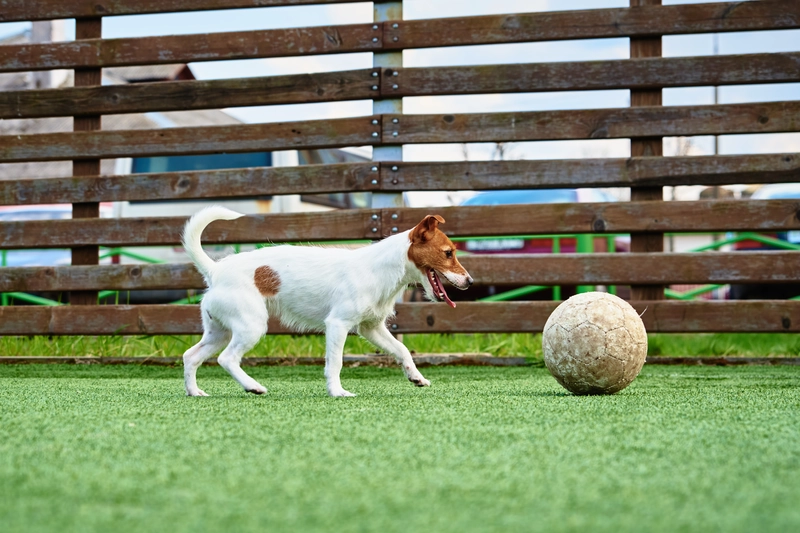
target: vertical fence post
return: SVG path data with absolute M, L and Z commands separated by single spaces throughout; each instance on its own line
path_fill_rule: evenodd
M 102 38 L 102 18 L 97 18 L 76 19 L 76 40 Z M 95 245 L 74 247 L 71 249 L 72 257 L 72 265 L 97 265 L 99 261 L 99 247 Z M 102 68 L 76 68 L 74 72 L 74 83 L 75 87 L 86 86 L 98 86 L 102 84 L 101 76 Z M 88 160 L 74 160 L 72 164 L 73 168 L 73 176 L 100 176 L 100 159 L 90 159 Z M 74 117 L 73 132 L 101 130 L 101 115 L 96 115 Z M 99 218 L 99 203 L 93 202 L 86 203 L 73 203 L 72 208 L 72 218 Z M 75 305 L 89 305 L 97 303 L 98 291 L 72 291 L 70 295 L 70 304 Z
M 576 252 L 580 254 L 590 254 L 594 253 L 594 235 L 590 234 L 578 234 L 576 237 Z M 589 285 L 579 285 L 576 289 L 577 294 L 594 291 L 596 287 Z
M 403 16 L 402 0 L 383 1 L 377 0 L 374 3 L 374 20 L 376 24 L 402 20 Z M 389 52 L 373 52 L 373 67 L 380 70 L 383 77 L 387 69 L 401 68 L 403 65 L 402 50 Z M 383 193 L 373 192 L 371 196 L 371 207 L 376 208 L 394 208 L 403 207 L 404 203 L 402 192 L 394 193 Z M 388 161 L 403 161 L 403 152 L 402 145 L 383 145 L 373 147 L 373 161 L 377 162 Z M 373 99 L 373 114 L 398 114 L 403 112 L 402 98 Z M 392 333 L 398 340 L 402 341 L 402 334 Z M 386 237 L 387 229 L 391 231 L 391 225 L 383 230 Z M 398 303 L 404 299 L 402 295 L 398 299 Z
M 630 59 L 650 57 L 658 57 L 662 56 L 661 36 L 630 38 Z M 663 252 L 664 233 L 641 233 L 631 235 L 631 252 Z M 648 156 L 663 156 L 662 137 L 657 137 L 631 138 L 631 157 Z M 661 89 L 630 90 L 630 107 L 647 106 L 662 106 L 662 93 Z M 664 298 L 664 287 L 660 285 L 632 285 L 631 290 L 631 300 L 659 300 Z M 663 189 L 660 185 L 652 187 L 631 187 L 631 201 L 663 201 Z M 630 8 L 634 9 L 638 7 L 660 5 L 662 0 L 630 0 Z
M 399 23 L 403 15 L 402 1 L 397 0 L 387 1 L 374 1 L 374 20 L 375 24 L 386 23 Z M 373 66 L 384 73 L 388 69 L 401 68 L 403 64 L 403 56 L 402 51 L 394 51 L 390 52 L 374 52 L 373 57 Z M 402 161 L 403 155 L 402 145 L 384 145 L 373 147 L 373 161 L 379 162 L 384 161 Z M 402 98 L 386 98 L 373 100 L 373 114 L 398 114 L 403 112 Z M 403 206 L 403 193 L 372 193 L 372 208 L 390 208 Z
M 7 266 L 7 250 L 0 250 L 0 266 L 3 267 Z M 9 305 L 9 296 L 5 293 L 0 293 L 0 306 L 5 306 Z
M 561 238 L 557 235 L 552 238 L 552 253 L 557 255 L 561 253 Z M 553 286 L 552 293 L 552 300 L 559 301 L 562 299 L 561 286 L 557 285 Z

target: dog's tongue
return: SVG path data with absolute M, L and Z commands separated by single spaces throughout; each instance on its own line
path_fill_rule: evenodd
M 435 294 L 441 294 L 448 305 L 453 308 L 456 308 L 456 304 L 450 299 L 439 277 L 435 270 L 431 270 L 432 276 L 434 282 L 433 287 Z
M 453 308 L 456 308 L 456 304 L 450 299 L 446 292 L 443 291 L 444 297 L 447 304 Z

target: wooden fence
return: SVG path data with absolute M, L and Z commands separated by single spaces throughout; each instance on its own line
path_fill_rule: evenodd
M 402 21 L 401 1 L 375 2 L 375 23 L 305 28 L 102 40 L 103 16 L 312 4 L 339 4 L 343 0 L 0 0 L 0 22 L 76 18 L 76 41 L 0 46 L 0 72 L 75 69 L 74 88 L 0 92 L 0 119 L 74 116 L 74 132 L 0 136 L 0 163 L 73 160 L 73 177 L 0 181 L 0 205 L 72 203 L 73 220 L 0 222 L 0 249 L 72 248 L 73 266 L 0 269 L 0 291 L 70 291 L 72 306 L 0 306 L 0 335 L 185 334 L 201 331 L 197 305 L 95 305 L 99 290 L 200 289 L 203 281 L 190 264 L 98 265 L 98 247 L 177 245 L 185 218 L 98 219 L 99 202 L 129 200 L 171 200 L 363 191 L 378 197 L 372 208 L 314 213 L 266 214 L 212 225 L 203 237 L 209 244 L 374 239 L 408 229 L 429 211 L 397 206 L 397 194 L 403 191 L 577 187 L 631 187 L 631 202 L 441 208 L 449 236 L 631 233 L 631 254 L 595 254 L 466 256 L 462 261 L 479 284 L 631 285 L 632 300 L 650 332 L 800 332 L 800 301 L 664 301 L 664 286 L 679 283 L 799 283 L 798 252 L 664 253 L 665 232 L 787 231 L 800 229 L 800 200 L 663 202 L 663 186 L 800 182 L 800 154 L 662 157 L 662 137 L 800 131 L 800 101 L 662 107 L 661 88 L 800 82 L 800 52 L 661 58 L 662 35 L 800 28 L 800 1 L 788 0 L 661 6 L 659 0 L 632 0 L 629 8 Z M 375 52 L 373 69 L 242 79 L 103 86 L 99 81 L 102 67 L 343 53 Z M 630 37 L 630 60 L 421 68 L 402 68 L 402 49 L 618 37 Z M 101 130 L 101 115 L 373 99 L 375 115 L 343 119 L 130 131 Z M 374 146 L 375 162 L 111 176 L 100 176 L 100 160 L 111 158 Z M 402 162 L 403 144 L 497 142 L 631 138 L 631 158 L 533 161 L 451 162 Z M 630 89 L 631 107 L 614 109 L 423 115 L 402 114 L 402 97 L 411 96 L 593 90 Z M 539 332 L 557 302 L 464 302 L 455 309 L 431 303 L 402 303 L 392 327 L 395 332 Z M 279 324 L 271 324 L 271 332 L 287 332 Z

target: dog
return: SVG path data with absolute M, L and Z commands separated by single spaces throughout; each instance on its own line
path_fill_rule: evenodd
M 438 227 L 444 220 L 440 215 L 428 215 L 412 229 L 389 237 L 365 247 L 349 249 L 283 245 L 258 249 L 225 257 L 216 262 L 201 247 L 201 233 L 211 223 L 218 220 L 234 220 L 244 215 L 220 206 L 212 206 L 197 212 L 185 225 L 182 242 L 185 250 L 203 277 L 208 288 L 200 305 L 204 332 L 201 341 L 183 354 L 185 387 L 187 396 L 208 396 L 197 386 L 196 373 L 203 361 L 222 350 L 217 362 L 249 393 L 264 394 L 268 390 L 244 371 L 240 365 L 243 355 L 253 348 L 266 332 L 269 315 L 276 315 L 285 326 L 303 332 L 324 332 L 326 340 L 325 375 L 328 395 L 335 397 L 355 396 L 342 387 L 340 378 L 345 340 L 351 331 L 356 332 L 378 348 L 394 356 L 410 382 L 419 387 L 431 386 L 417 369 L 408 349 L 389 332 L 385 321 L 394 314 L 395 302 L 407 286 L 421 284 L 428 299 L 456 306 L 448 296 L 441 281 L 442 277 L 457 288 L 466 290 L 474 281 L 458 260 L 454 244 Z

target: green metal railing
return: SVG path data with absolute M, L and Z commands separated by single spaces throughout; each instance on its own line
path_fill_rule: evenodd
M 615 253 L 615 239 L 623 235 L 605 234 L 601 235 L 587 234 L 562 234 L 558 235 L 520 235 L 503 237 L 499 239 L 552 239 L 551 253 L 560 255 L 563 239 L 576 239 L 576 253 L 594 253 L 595 238 L 605 239 L 607 253 Z M 723 247 L 746 241 L 751 241 L 775 248 L 786 250 L 800 250 L 800 245 L 755 233 L 747 232 L 733 235 L 727 234 L 723 238 L 706 245 L 694 248 L 688 251 L 694 253 L 717 250 Z M 486 302 L 507 301 L 523 296 L 546 290 L 552 289 L 552 300 L 562 300 L 561 286 L 529 285 L 485 297 L 478 300 Z M 58 306 L 65 304 L 59 301 L 21 292 L 0 293 L 0 306 L 11 305 L 12 301 L 18 301 L 36 305 Z M 667 288 L 665 292 L 666 299 L 691 300 L 726 286 L 718 284 L 708 284 L 682 292 Z M 100 255 L 100 260 L 116 257 L 124 257 L 145 263 L 154 264 L 165 263 L 160 260 L 122 248 L 109 248 Z M 202 294 L 193 294 L 187 291 L 187 297 L 170 303 L 176 305 L 199 303 L 202 298 Z M 114 296 L 115 303 L 119 303 L 120 291 L 107 290 L 98 292 L 99 301 Z M 481 240 L 498 240 L 499 237 L 463 237 L 451 239 L 457 242 Z M 7 250 L 0 250 L 0 266 L 7 267 Z M 593 285 L 581 285 L 576 288 L 579 293 L 595 290 Z M 357 244 L 369 241 L 338 241 L 330 244 Z M 234 253 L 241 252 L 241 245 L 233 245 Z M 616 286 L 608 286 L 609 293 L 616 294 Z M 257 244 L 256 248 L 269 247 L 273 244 Z M 687 234 L 667 234 L 667 236 L 678 236 Z M 791 299 L 800 300 L 800 296 Z

